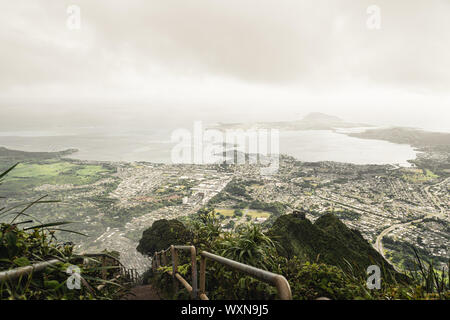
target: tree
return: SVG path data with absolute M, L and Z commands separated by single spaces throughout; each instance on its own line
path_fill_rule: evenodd
M 237 208 L 234 212 L 234 216 L 238 217 L 242 217 L 243 215 L 243 214 L 242 210 L 238 209 Z
M 143 235 L 136 250 L 143 254 L 152 254 L 156 251 L 167 249 L 170 245 L 185 244 L 192 238 L 191 234 L 183 224 L 177 220 L 167 220 L 163 219 L 154 222 L 152 226 L 143 232 Z

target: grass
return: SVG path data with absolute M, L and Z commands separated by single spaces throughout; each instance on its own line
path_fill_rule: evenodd
M 271 213 L 266 211 L 257 210 L 249 209 L 244 209 L 242 210 L 244 214 L 253 218 L 269 218 L 271 215 Z M 221 215 L 230 217 L 234 216 L 235 209 L 219 208 L 220 209 L 215 209 L 216 213 L 221 214 Z
M 232 209 L 215 209 L 216 213 L 219 214 L 226 216 L 230 216 L 230 217 L 234 215 L 234 211 L 236 210 Z
M 436 179 L 440 177 L 434 173 L 430 170 L 426 168 L 424 173 L 422 169 L 408 169 L 405 174 L 402 175 L 403 180 L 413 183 L 422 183 L 431 181 Z
M 432 170 L 426 169 L 426 176 L 432 179 L 435 179 L 440 177 L 431 171 Z
M 100 165 L 78 164 L 66 161 L 47 161 L 49 162 L 29 163 L 20 163 L 8 176 L 5 180 L 11 188 L 16 184 L 25 187 L 29 187 L 38 186 L 44 184 L 51 184 L 55 185 L 66 184 L 81 185 L 93 183 L 101 178 L 101 174 L 109 171 Z
M 16 167 L 14 171 L 9 174 L 7 180 L 13 179 L 32 178 L 37 178 L 42 176 L 49 177 L 53 177 L 58 175 L 62 172 L 65 172 L 77 166 L 71 163 L 61 162 L 55 162 L 57 163 L 41 164 L 25 164 L 21 163 Z
M 244 209 L 243 211 L 245 215 L 251 216 L 253 218 L 269 218 L 271 215 L 271 213 L 266 211 L 255 210 L 249 209 Z

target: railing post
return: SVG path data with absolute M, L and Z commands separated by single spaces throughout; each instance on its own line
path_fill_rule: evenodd
M 199 289 L 199 297 L 203 300 L 207 300 L 206 291 L 206 258 L 202 256 L 201 255 L 200 266 L 200 270 Z
M 160 255 L 159 257 L 160 253 L 158 252 L 156 252 L 156 264 L 158 269 L 161 265 L 160 259 Z
M 152 260 L 152 271 L 155 272 L 156 272 L 156 257 L 155 259 L 156 255 L 154 254 L 153 253 Z
M 283 276 L 279 275 L 278 274 L 274 282 L 278 292 L 278 297 L 282 300 L 292 300 L 292 295 L 289 283 L 288 282 Z
M 162 260 L 163 266 L 167 266 L 168 262 L 167 264 L 167 259 L 166 252 L 164 251 L 162 251 Z
M 292 300 L 292 296 L 290 286 L 287 280 L 281 275 L 277 274 L 251 266 L 220 256 L 215 255 L 205 251 L 200 253 L 200 278 L 198 282 L 197 261 L 197 254 L 195 246 L 177 246 L 171 245 L 170 250 L 172 257 L 172 271 L 165 271 L 172 275 L 174 283 L 174 290 L 178 290 L 178 281 L 182 283 L 187 290 L 191 293 L 191 299 L 209 300 L 206 294 L 206 261 L 208 258 L 216 262 L 252 276 L 252 277 L 271 284 L 277 288 L 278 296 L 281 300 Z M 189 250 L 191 255 L 192 286 L 178 273 L 178 258 L 177 249 L 182 250 Z M 159 252 L 155 252 L 152 261 L 152 267 L 155 272 L 156 267 L 160 267 L 161 254 L 165 266 L 167 263 L 167 253 L 169 249 Z M 133 268 L 133 280 L 135 270 Z
M 174 291 L 177 292 L 178 290 L 178 282 L 176 278 L 176 274 L 178 271 L 178 257 L 177 252 L 174 246 L 172 245 L 171 244 L 170 248 L 172 259 L 172 271 L 173 283 Z
M 197 271 L 197 267 L 196 252 L 196 248 L 193 246 L 192 245 L 190 250 L 191 252 L 191 258 L 192 278 L 192 297 L 193 299 L 197 299 L 198 297 L 198 290 Z

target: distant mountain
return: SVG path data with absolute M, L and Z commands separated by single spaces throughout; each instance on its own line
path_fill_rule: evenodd
M 363 276 L 369 266 L 374 265 L 379 266 L 383 273 L 385 279 L 391 278 L 394 274 L 396 278 L 400 276 L 394 269 L 362 236 L 358 231 L 350 229 L 334 215 L 329 213 L 322 216 L 313 224 L 303 216 L 289 215 L 280 216 L 274 223 L 268 233 L 271 238 L 279 244 L 278 248 L 279 254 L 289 258 L 296 256 L 302 260 L 307 261 L 317 261 L 332 265 L 338 266 L 350 272 Z
M 15 150 L 9 149 L 4 147 L 0 147 L 0 159 L 7 159 L 12 161 L 35 160 L 43 160 L 48 159 L 57 158 L 69 155 L 78 151 L 77 149 L 69 149 L 61 151 L 53 152 L 31 152 Z
M 268 128 L 284 130 L 334 130 L 338 128 L 347 128 L 368 127 L 372 127 L 368 124 L 354 123 L 347 122 L 335 116 L 325 114 L 316 112 L 307 115 L 302 119 L 293 121 L 271 122 L 242 123 L 221 123 L 215 127 L 221 129 L 239 129 L 262 128 Z
M 284 125 L 293 129 L 298 130 L 331 130 L 339 128 L 369 127 L 371 125 L 357 123 L 353 123 L 347 122 L 343 120 L 338 117 L 317 112 L 306 115 L 303 119 L 297 121 L 287 122 Z
M 447 151 L 450 151 L 450 133 L 429 132 L 414 128 L 396 127 L 392 127 L 390 128 L 383 128 L 367 130 L 363 132 L 349 134 L 349 136 L 365 139 L 372 139 L 389 141 L 394 143 L 403 144 L 408 144 L 417 148 L 430 147 L 447 147 Z
M 315 113 L 310 113 L 303 118 L 302 121 L 308 121 L 313 122 L 311 121 L 324 122 L 332 122 L 336 123 L 343 122 L 343 120 L 338 117 L 329 115 L 323 113 L 317 112 L 313 112 Z

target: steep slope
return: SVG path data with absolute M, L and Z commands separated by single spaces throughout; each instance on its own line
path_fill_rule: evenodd
M 396 274 L 392 266 L 363 238 L 359 232 L 350 229 L 336 217 L 331 214 L 327 214 L 319 218 L 314 224 L 305 218 L 292 215 L 284 215 L 278 218 L 267 234 L 278 243 L 278 250 L 279 254 L 289 258 L 296 256 L 305 261 L 317 261 L 332 265 L 338 266 L 346 270 L 352 269 L 357 275 L 364 275 L 369 265 L 378 265 L 384 273 L 384 276 L 390 278 L 390 274 Z

